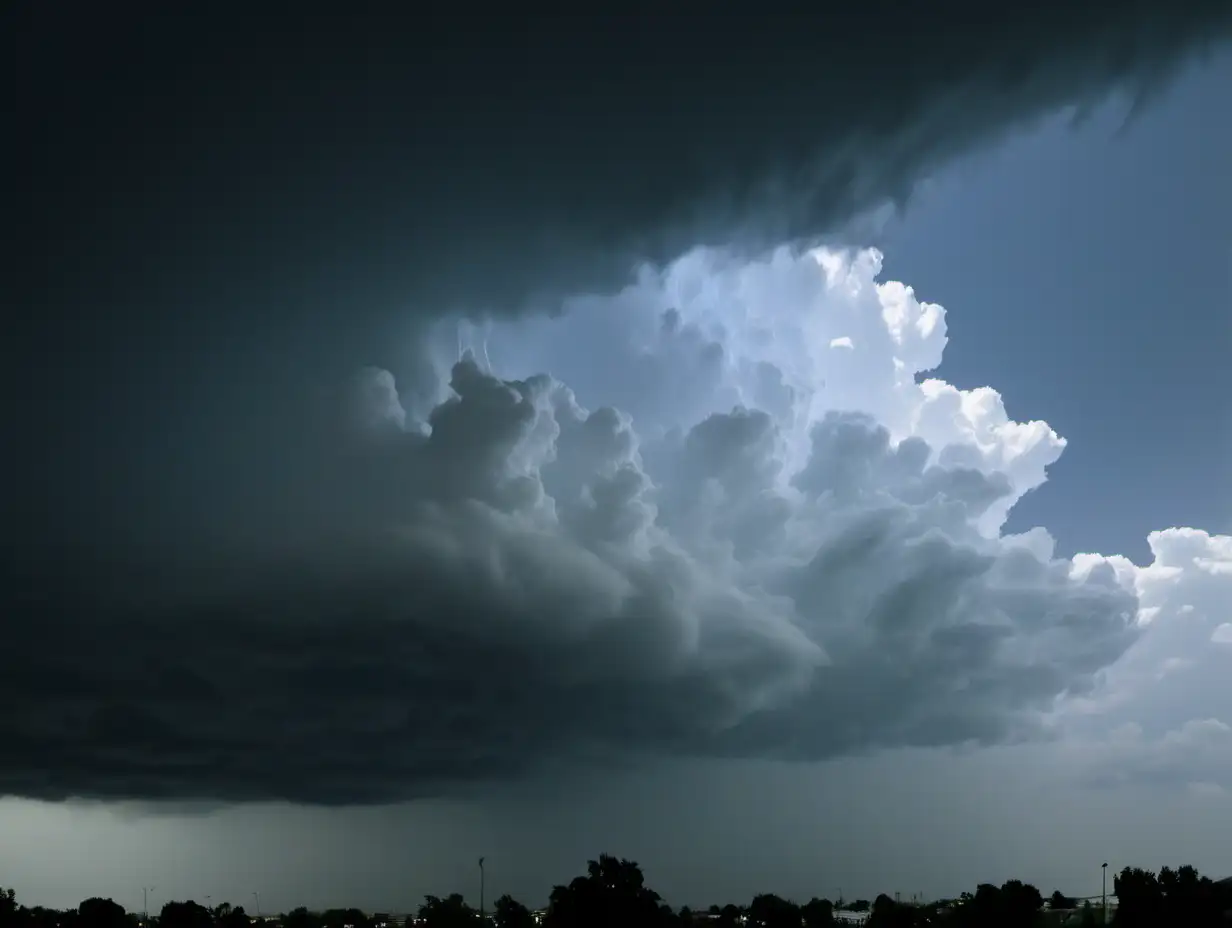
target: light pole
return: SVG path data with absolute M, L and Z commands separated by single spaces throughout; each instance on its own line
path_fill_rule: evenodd
M 253 896 L 255 901 L 257 918 L 260 919 L 261 918 L 261 914 L 260 895 L 258 891 L 254 891 Z
M 484 866 L 485 858 L 480 856 L 478 863 L 480 878 L 480 915 L 481 919 L 485 919 L 485 871 Z
M 1107 911 L 1106 884 L 1107 862 L 1103 862 L 1102 867 L 1101 905 L 1102 912 L 1101 925 L 1107 925 Z
M 147 925 L 149 920 L 148 907 L 148 896 L 156 887 L 150 886 L 152 887 L 142 887 L 143 891 L 143 922 Z

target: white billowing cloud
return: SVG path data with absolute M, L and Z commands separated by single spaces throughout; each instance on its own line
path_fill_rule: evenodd
M 563 319 L 500 326 L 486 333 L 503 374 L 549 369 L 569 381 L 587 402 L 612 398 L 632 413 L 631 427 L 644 436 L 646 468 L 660 505 L 655 521 L 691 552 L 716 560 L 721 570 L 760 589 L 780 589 L 785 564 L 818 566 L 835 532 L 858 532 L 865 512 L 887 513 L 895 503 L 951 542 L 1028 565 L 1038 574 L 1014 576 L 1015 595 L 1027 600 L 1019 619 L 1043 640 L 1077 618 L 1043 594 L 1031 601 L 1023 589 L 1059 566 L 1046 530 L 1002 538 L 999 531 L 1017 498 L 1041 484 L 1066 443 L 1043 422 L 1012 422 L 994 388 L 962 391 L 937 378 L 920 379 L 939 365 L 948 336 L 943 308 L 919 301 L 907 285 L 877 282 L 882 257 L 876 252 L 780 251 L 751 264 L 699 249 L 662 271 L 644 270 L 637 284 L 612 299 L 579 298 Z M 1154 562 L 1140 569 L 1122 557 L 1077 556 L 1067 567 L 1066 585 L 1104 581 L 1141 599 L 1133 628 L 1109 632 L 1102 644 L 1143 636 L 1123 663 L 1118 654 L 1043 652 L 1051 660 L 1073 660 L 1091 674 L 1090 691 L 1070 701 L 1069 711 L 1104 712 L 1163 683 L 1181 687 L 1174 713 L 1161 718 L 1161 751 L 1176 743 L 1166 724 L 1189 725 L 1188 710 L 1232 712 L 1216 699 L 1206 706 L 1187 688 L 1197 671 L 1222 680 L 1210 643 L 1229 633 L 1210 629 L 1232 598 L 1228 584 L 1230 539 L 1190 529 L 1172 529 L 1150 536 Z M 794 623 L 836 656 L 845 630 L 868 627 L 871 591 L 909 582 L 896 573 L 911 561 L 903 549 L 869 547 L 876 577 L 826 574 L 791 589 Z M 672 482 L 690 448 L 699 449 L 721 424 L 741 448 L 738 483 L 727 469 L 715 440 L 693 456 L 711 467 L 684 468 L 685 480 Z M 986 602 L 968 603 L 981 618 L 1007 614 Z M 867 594 L 845 610 L 849 587 Z M 998 575 L 995 570 L 973 572 L 983 580 Z M 933 580 L 946 572 L 935 564 Z
M 726 414 L 737 405 L 767 411 L 782 436 L 787 470 L 801 467 L 809 451 L 809 429 L 829 411 L 860 411 L 888 429 L 893 443 L 912 436 L 926 441 L 942 463 L 1004 473 L 1013 491 L 992 505 L 982 527 L 992 533 L 1015 500 L 1044 481 L 1046 467 L 1058 458 L 1066 443 L 1042 422 L 1013 423 L 993 388 L 962 392 L 939 380 L 915 381 L 940 365 L 947 337 L 944 309 L 917 299 L 912 289 L 896 282 L 878 283 L 883 258 L 875 249 L 848 253 L 824 250 L 802 253 L 785 247 L 758 261 L 738 260 L 715 250 L 697 249 L 661 271 L 644 269 L 637 284 L 613 298 L 583 297 L 570 302 L 564 318 L 500 324 L 488 330 L 486 341 L 497 374 L 521 376 L 547 370 L 571 386 L 585 404 L 610 404 L 630 413 L 641 435 L 654 436 L 669 428 L 688 428 L 710 413 Z M 439 339 L 442 359 L 453 360 L 454 330 L 448 326 Z
M 1219 647 L 1220 629 L 1232 616 L 1232 538 L 1189 528 L 1175 528 L 1151 533 L 1148 540 L 1154 560 L 1141 568 L 1122 556 L 1079 555 L 1074 558 L 1076 569 L 1083 572 L 1097 566 L 1114 570 L 1121 582 L 1135 590 L 1140 604 L 1138 621 L 1142 629 L 1141 639 L 1110 672 L 1101 698 L 1121 704 L 1142 697 L 1146 680 L 1159 682 L 1148 694 L 1157 715 L 1165 705 L 1163 683 L 1184 689 L 1199 688 L 1198 680 L 1207 680 L 1217 686 L 1209 692 L 1213 698 L 1220 689 L 1228 696 L 1222 703 L 1214 697 L 1210 707 L 1232 715 L 1232 679 L 1226 650 Z M 1174 725 L 1188 720 L 1171 715 Z
M 723 735 L 737 748 L 818 754 L 876 743 L 933 743 L 1025 733 L 1057 697 L 1093 690 L 1098 673 L 1115 662 L 1137 636 L 1135 584 L 1120 560 L 1057 562 L 1046 531 L 1002 538 L 1000 529 L 1015 500 L 1041 484 L 1066 443 L 1043 422 L 1014 423 L 993 388 L 962 391 L 938 379 L 919 379 L 939 365 L 947 338 L 945 312 L 898 283 L 879 283 L 879 253 L 779 250 L 759 261 L 736 261 L 717 251 L 697 250 L 662 270 L 644 269 L 636 284 L 612 297 L 578 297 L 562 318 L 486 326 L 481 363 L 465 362 L 454 370 L 456 398 L 441 408 L 460 419 L 471 414 L 471 393 L 484 383 L 522 417 L 519 435 L 486 460 L 522 486 L 521 501 L 496 504 L 536 518 L 536 531 L 583 551 L 629 591 L 631 573 L 655 572 L 674 603 L 662 620 L 682 623 L 678 631 L 655 640 L 674 642 L 679 651 L 667 665 L 685 674 L 746 663 L 774 668 L 774 692 L 741 671 L 722 685 L 735 699 Z M 450 326 L 438 340 L 441 369 L 475 342 Z
M 1111 566 L 1123 583 L 1133 586 L 1139 598 L 1140 638 L 1121 660 L 1108 669 L 1101 686 L 1087 699 L 1075 700 L 1066 710 L 1077 715 L 1089 714 L 1097 725 L 1118 724 L 1117 736 L 1087 742 L 1088 775 L 1110 782 L 1129 782 L 1140 779 L 1190 784 L 1199 792 L 1232 788 L 1232 650 L 1220 644 L 1232 617 L 1232 538 L 1192 529 L 1176 528 L 1152 533 L 1148 539 L 1154 560 L 1140 568 L 1122 557 L 1079 556 L 1074 559 L 1079 571 L 1096 565 Z M 1078 726 L 1084 733 L 1093 731 L 1091 722 Z

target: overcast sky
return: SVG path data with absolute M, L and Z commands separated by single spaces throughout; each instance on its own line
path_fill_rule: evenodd
M 1042 4 L 976 30 L 959 3 L 888 26 L 879 4 L 801 20 L 707 22 L 626 19 L 495 23 L 483 34 L 451 22 L 230 21 L 225 14 L 104 12 L 82 3 L 52 21 L 42 6 L 20 13 L 21 177 L 15 296 L 25 318 L 5 344 L 8 422 L 0 735 L 0 876 L 25 902 L 67 906 L 96 893 L 137 909 L 145 885 L 166 899 L 409 910 L 427 893 L 478 892 L 476 858 L 486 855 L 489 899 L 508 891 L 535 905 L 602 851 L 636 858 L 672 904 L 745 901 L 760 890 L 793 895 L 950 894 L 1014 876 L 1079 896 L 1099 892 L 1099 866 L 1193 864 L 1217 877 L 1232 874 L 1232 370 L 1232 129 L 1219 116 L 1232 76 L 1222 4 Z

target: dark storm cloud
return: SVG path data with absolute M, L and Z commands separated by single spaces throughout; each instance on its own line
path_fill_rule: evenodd
M 762 8 L 712 8 L 703 16 L 621 7 L 545 18 L 498 11 L 476 20 L 441 12 L 338 18 L 302 5 L 293 15 L 229 14 L 226 5 L 173 10 L 146 4 L 30 6 L 17 15 L 22 184 L 33 209 L 26 232 L 32 298 L 52 317 L 113 337 L 240 339 L 271 325 L 326 325 L 333 336 L 390 311 L 508 310 L 536 291 L 559 292 L 618 282 L 637 259 L 665 260 L 701 242 L 774 241 L 831 230 L 859 210 L 907 193 L 922 172 L 1032 114 L 1159 77 L 1187 51 L 1227 29 L 1225 3 L 1054 3 L 987 12 L 978 5 L 847 4 L 773 16 Z
M 989 12 L 984 5 L 954 2 L 921 6 L 875 3 L 819 5 L 774 15 L 763 5 L 712 5 L 704 15 L 624 4 L 549 15 L 493 10 L 478 19 L 442 11 L 346 17 L 308 3 L 289 15 L 212 5 L 171 9 L 151 4 L 31 6 L 19 14 L 18 89 L 23 111 L 24 186 L 36 197 L 32 242 L 53 267 L 38 267 L 37 280 L 62 300 L 91 287 L 134 325 L 145 313 L 170 314 L 160 298 L 204 282 L 237 299 L 289 320 L 345 310 L 313 301 L 321 284 L 352 313 L 371 300 L 435 313 L 442 301 L 468 310 L 509 309 L 534 290 L 569 291 L 620 280 L 636 259 L 666 260 L 694 245 L 823 233 L 883 199 L 905 196 L 924 170 L 1021 120 L 1067 102 L 1089 100 L 1116 85 L 1143 86 L 1164 75 L 1185 53 L 1226 33 L 1231 16 L 1222 2 L 1047 2 Z M 115 306 L 140 292 L 140 305 Z
M 6 490 L 25 543 L 59 544 L 84 533 L 136 545 L 153 532 L 179 531 L 234 502 L 231 484 L 276 481 L 288 465 L 270 431 L 302 408 L 304 395 L 364 364 L 381 364 L 407 385 L 423 374 L 410 334 L 448 309 L 501 312 L 523 308 L 532 294 L 596 289 L 623 280 L 637 259 L 668 259 L 702 241 L 755 244 L 835 230 L 861 209 L 903 194 L 932 166 L 1054 106 L 1152 82 L 1196 48 L 1226 35 L 1231 15 L 1223 2 L 1058 2 L 988 10 L 985 4 L 822 4 L 772 16 L 764 5 L 711 6 L 703 16 L 620 4 L 581 7 L 567 14 L 352 11 L 346 18 L 312 3 L 276 13 L 231 5 L 23 4 L 13 15 L 17 91 L 15 303 L 24 318 L 4 339 L 16 491 Z M 194 489 L 167 497 L 169 483 Z
M 403 393 L 430 396 L 437 380 L 413 336 L 450 310 L 507 312 L 555 308 L 530 296 L 604 288 L 643 258 L 666 258 L 702 240 L 748 245 L 835 229 L 860 210 L 904 193 L 930 167 L 1054 106 L 1153 79 L 1229 26 L 1225 3 L 1052 3 L 1020 8 L 864 4 L 778 16 L 710 10 L 705 17 L 582 8 L 565 18 L 327 15 L 302 4 L 293 14 L 78 3 L 26 5 L 15 14 L 18 190 L 13 301 L 23 316 L 5 335 L 6 454 L 0 793 L 373 801 L 518 769 L 539 756 L 591 756 L 630 749 L 809 756 L 886 744 L 994 740 L 1031 728 L 1031 711 L 1085 682 L 1126 645 L 1124 589 L 968 537 L 963 515 L 1005 503 L 996 469 L 933 465 L 886 446 L 875 422 L 830 419 L 795 487 L 781 493 L 774 429 L 793 400 L 774 364 L 761 370 L 756 412 L 692 418 L 644 455 L 628 418 L 612 409 L 583 413 L 551 378 L 506 385 L 465 366 L 426 438 L 380 371 L 340 426 L 336 385 L 365 363 L 394 370 Z M 722 369 L 723 347 L 706 343 L 690 378 L 659 368 L 645 380 L 687 393 Z M 842 512 L 843 539 L 789 507 L 821 486 Z M 835 606 L 822 572 L 874 586 Z M 825 636 L 800 626 L 791 612 L 805 607 L 841 627 Z

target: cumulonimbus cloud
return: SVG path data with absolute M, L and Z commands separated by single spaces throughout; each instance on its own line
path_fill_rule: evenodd
M 1140 784 L 1187 786 L 1204 795 L 1232 792 L 1232 737 L 1228 725 L 1232 694 L 1232 650 L 1223 640 L 1232 612 L 1232 537 L 1175 527 L 1148 536 L 1153 558 L 1151 565 L 1139 568 L 1122 557 L 1081 556 L 1075 560 L 1084 565 L 1104 563 L 1113 567 L 1124 584 L 1133 587 L 1139 598 L 1140 637 L 1122 659 L 1107 670 L 1097 691 L 1062 706 L 1061 713 L 1073 734 L 1084 777 L 1103 786 Z
M 402 392 L 388 371 L 362 370 L 300 441 L 301 456 L 276 499 L 211 557 L 193 548 L 190 569 L 99 573 L 108 585 L 68 590 L 28 584 L 7 643 L 0 721 L 0 792 L 22 796 L 374 802 L 447 791 L 453 784 L 526 774 L 542 764 L 645 754 L 819 758 L 906 745 L 989 744 L 1051 735 L 1058 708 L 1098 696 L 1104 675 L 1148 636 L 1155 596 L 1182 577 L 1211 604 L 1226 602 L 1227 570 L 1203 568 L 1229 540 L 1183 529 L 1153 537 L 1156 563 L 1140 569 L 1121 558 L 1056 558 L 1046 531 L 1003 535 L 1006 513 L 1063 451 L 1064 441 L 1043 422 L 1012 422 L 992 388 L 964 391 L 926 375 L 940 364 L 947 337 L 945 312 L 898 283 L 879 283 L 879 253 L 781 249 L 753 260 L 698 249 L 614 295 L 577 297 L 559 320 L 528 320 L 489 331 L 486 352 L 449 321 L 427 343 L 442 372 L 436 386 Z

